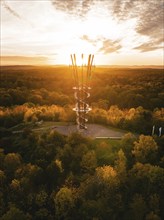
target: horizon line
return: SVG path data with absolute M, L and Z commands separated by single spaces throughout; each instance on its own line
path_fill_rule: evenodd
M 142 67 L 147 68 L 152 68 L 154 67 L 164 69 L 164 65 L 151 65 L 153 64 L 147 65 L 136 65 L 138 64 L 130 65 L 125 65 L 119 64 L 115 65 L 114 63 L 114 65 L 110 64 L 101 64 L 97 65 L 93 65 L 93 66 L 98 67 L 111 68 L 109 67 L 114 68 L 116 67 L 121 68 L 125 67 L 128 68 L 138 68 Z M 18 64 L 14 65 L 12 64 L 8 64 L 6 65 L 0 65 L 0 67 L 60 67 L 58 66 L 63 67 L 61 66 L 68 67 L 72 65 L 64 64 L 30 64 L 32 65 L 28 64 Z

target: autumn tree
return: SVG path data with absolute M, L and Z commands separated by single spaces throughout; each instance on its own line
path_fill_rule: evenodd
M 127 164 L 126 166 L 127 162 L 127 159 L 122 149 L 120 149 L 118 153 L 118 157 L 115 162 L 115 168 L 117 172 L 118 176 L 120 180 L 120 181 L 125 182 L 127 177 Z
M 62 187 L 57 193 L 54 199 L 55 204 L 55 208 L 56 212 L 55 215 L 57 219 L 69 219 L 71 220 L 71 213 L 73 209 L 75 206 L 75 197 L 74 193 L 72 189 L 67 187 Z
M 156 143 L 153 138 L 154 137 L 141 135 L 139 138 L 139 141 L 134 143 L 134 149 L 132 150 L 132 154 L 135 156 L 136 160 L 136 161 L 144 163 L 149 162 L 154 162 L 156 158 L 158 147 Z
M 10 175 L 12 175 L 21 164 L 21 160 L 22 160 L 20 155 L 17 153 L 10 153 L 6 155 L 4 159 L 4 165 L 6 172 Z

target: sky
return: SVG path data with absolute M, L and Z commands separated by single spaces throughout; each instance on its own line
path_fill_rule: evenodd
M 81 53 L 87 58 L 88 54 L 94 54 L 94 65 L 163 65 L 164 53 L 163 55 L 164 37 L 164 0 L 0 0 L 1 12 L 1 45 L 0 49 L 1 55 L 1 65 L 52 65 L 65 64 L 69 65 L 71 61 L 70 54 L 76 54 L 79 65 L 81 63 Z

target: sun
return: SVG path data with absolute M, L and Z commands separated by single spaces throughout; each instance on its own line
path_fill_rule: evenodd
M 103 42 L 108 39 L 112 40 L 110 41 L 115 41 L 119 40 L 119 41 L 123 38 L 123 34 L 125 33 L 124 27 L 120 24 L 117 23 L 109 14 L 107 18 L 106 14 L 105 9 L 101 9 L 103 10 L 101 15 L 97 15 L 96 17 L 94 11 L 92 11 L 86 16 L 85 20 L 76 19 L 76 20 L 72 18 L 71 17 L 69 21 L 66 16 L 65 24 L 66 23 L 68 24 L 62 29 L 61 27 L 61 35 L 56 36 L 56 42 L 61 42 L 62 40 L 62 44 L 58 53 L 58 62 L 62 64 L 66 64 L 69 65 L 71 61 L 67 58 L 70 57 L 70 54 L 76 54 L 78 58 L 79 57 L 83 54 L 98 54 L 99 58 L 98 59 L 99 62 L 104 63 L 106 62 L 106 57 L 104 60 L 104 55 L 102 54 L 104 53 L 99 50 L 103 47 Z M 79 66 L 81 61 L 77 60 Z M 125 29 L 127 24 L 125 22 Z

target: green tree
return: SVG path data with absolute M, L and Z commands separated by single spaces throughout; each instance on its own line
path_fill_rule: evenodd
M 160 196 L 159 195 L 155 193 L 155 194 L 150 195 L 149 201 L 149 205 L 150 209 L 154 212 L 152 213 L 159 214 L 160 210 Z
M 38 192 L 36 195 L 35 199 L 35 203 L 40 207 L 45 206 L 47 202 L 48 196 L 46 192 L 42 190 L 43 191 Z
M 134 146 L 134 141 L 135 143 L 136 139 L 135 135 L 131 133 L 128 133 L 124 135 L 121 140 L 121 147 L 123 151 L 124 152 L 127 159 L 127 167 L 129 168 L 133 165 L 134 161 L 132 153 L 132 150 Z
M 3 170 L 0 170 L 0 187 L 3 187 L 6 180 L 6 176 Z
M 54 146 L 59 146 L 63 147 L 66 141 L 65 142 L 65 138 L 64 135 L 61 134 L 54 130 L 50 132 L 47 136 L 47 138 L 46 138 L 48 143 L 52 143 L 56 145 Z
M 7 93 L 8 94 L 1 94 L 0 99 L 0 105 L 3 106 L 11 106 L 13 102 L 13 99 L 11 95 Z
M 46 170 L 47 176 L 47 183 L 48 183 L 50 187 L 56 187 L 59 183 L 60 185 L 60 180 L 62 176 L 63 170 L 64 172 L 61 161 L 57 159 L 55 160 L 54 160 L 48 165 Z
M 150 164 L 146 164 L 136 163 L 133 167 L 129 172 L 129 181 L 131 185 L 132 189 L 131 190 L 135 191 L 140 192 L 144 195 L 148 195 L 153 193 L 162 194 L 163 192 L 164 173 L 164 168 L 158 167 L 160 166 L 155 166 Z
M 85 154 L 83 156 L 81 162 L 81 167 L 84 172 L 91 173 L 94 171 L 97 166 L 97 161 L 95 151 L 91 150 L 92 151 L 89 151 Z
M 1 191 L 0 193 L 0 218 L 5 212 L 5 199 L 4 201 L 5 198 L 3 193 Z M 1 186 L 0 185 L 0 187 L 1 187 Z
M 2 148 L 0 148 L 0 169 L 3 169 L 4 165 L 4 157 L 5 159 L 4 149 Z
M 11 207 L 1 218 L 1 220 L 31 220 L 30 216 L 26 214 L 22 213 L 24 212 L 15 207 Z
M 30 97 L 29 95 L 28 102 L 31 102 L 35 104 L 42 104 L 43 102 L 42 96 L 38 94 L 32 94 Z
M 35 214 L 34 219 L 37 220 L 54 220 L 54 219 L 51 215 L 50 216 L 48 210 L 46 208 L 42 208 L 38 210 L 35 212 Z
M 144 220 L 144 216 L 146 215 L 147 209 L 146 203 L 142 195 L 138 194 L 134 195 L 132 202 L 130 205 L 132 212 L 132 218 L 135 220 Z
M 152 212 L 151 211 L 148 215 L 147 213 L 145 220 L 161 220 L 161 218 L 156 214 Z

